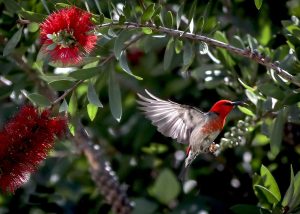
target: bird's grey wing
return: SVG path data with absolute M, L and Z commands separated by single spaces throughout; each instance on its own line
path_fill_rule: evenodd
M 143 111 L 147 118 L 151 120 L 153 125 L 157 126 L 159 132 L 166 136 L 176 139 L 180 143 L 184 143 L 188 144 L 189 140 L 192 130 L 204 120 L 204 113 L 198 109 L 187 105 L 183 105 L 170 101 L 166 101 L 159 98 L 153 95 L 145 89 L 148 97 L 143 96 L 138 93 L 140 100 L 137 101 L 139 105 L 139 109 Z

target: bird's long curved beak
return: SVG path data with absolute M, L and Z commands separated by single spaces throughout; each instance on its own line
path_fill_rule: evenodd
M 231 103 L 235 106 L 245 106 L 248 104 L 242 101 L 236 101 Z

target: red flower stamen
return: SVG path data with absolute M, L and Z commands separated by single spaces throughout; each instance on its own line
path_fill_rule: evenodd
M 60 62 L 67 65 L 77 64 L 82 61 L 82 56 L 91 52 L 94 48 L 97 40 L 97 36 L 91 33 L 91 32 L 95 27 L 91 20 L 91 14 L 78 8 L 74 7 L 69 7 L 71 8 L 62 9 L 49 15 L 44 22 L 40 26 L 41 31 L 40 33 L 41 39 L 41 43 L 45 45 L 46 48 L 43 50 L 50 54 L 50 59 L 55 62 Z
M 28 180 L 30 173 L 34 172 L 41 161 L 45 159 L 49 151 L 54 145 L 55 136 L 62 136 L 66 129 L 66 118 L 62 117 L 50 117 L 50 113 L 49 110 L 45 110 L 40 114 L 36 108 L 32 106 L 25 106 L 16 114 L 17 115 L 8 122 L 0 133 L 0 188 L 5 192 L 9 191 L 13 192 L 25 182 Z

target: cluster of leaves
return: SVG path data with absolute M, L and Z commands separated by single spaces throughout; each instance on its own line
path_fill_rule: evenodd
M 39 25 L 50 12 L 69 6 L 67 1 L 24 1 L 2 0 L 0 6 L 3 11 L 1 18 L 0 44 L 3 55 L 0 59 L 1 81 L 0 89 L 1 107 L 1 121 L 5 121 L 16 106 L 25 102 L 27 98 L 39 107 L 49 106 L 53 100 L 42 88 L 44 83 L 60 95 L 65 91 L 71 91 L 60 104 L 59 111 L 68 111 L 71 118 L 81 118 L 92 134 L 95 141 L 100 143 L 120 180 L 128 185 L 128 194 L 135 203 L 134 213 L 200 212 L 204 210 L 211 213 L 224 213 L 234 204 L 252 204 L 233 208 L 236 213 L 244 213 L 248 210 L 256 210 L 297 213 L 299 189 L 299 173 L 294 177 L 292 172 L 290 187 L 282 200 L 277 186 L 284 188 L 289 179 L 286 175 L 288 166 L 292 164 L 297 167 L 299 160 L 300 148 L 297 143 L 285 140 L 288 135 L 296 136 L 300 121 L 300 94 L 298 88 L 282 78 L 274 70 L 269 70 L 253 61 L 230 53 L 226 49 L 212 47 L 203 42 L 160 32 L 159 27 L 207 36 L 242 49 L 248 49 L 261 55 L 265 55 L 299 79 L 300 54 L 299 29 L 299 6 L 292 0 L 278 3 L 279 13 L 268 1 L 233 1 L 229 4 L 221 1 L 196 2 L 181 4 L 177 2 L 125 1 L 86 1 L 75 5 L 82 8 L 88 7 L 94 23 L 102 27 L 94 29 L 99 36 L 97 47 L 91 55 L 84 57 L 83 64 L 76 68 L 61 68 L 59 64 L 47 61 L 47 57 L 41 53 L 37 42 Z M 245 145 L 224 151 L 216 159 L 205 155 L 195 160 L 189 175 L 193 180 L 189 180 L 182 186 L 176 177 L 183 157 L 183 146 L 169 143 L 172 141 L 157 134 L 155 128 L 137 112 L 135 94 L 146 88 L 162 97 L 207 109 L 218 99 L 238 100 L 249 99 L 249 107 L 239 109 L 251 119 L 242 125 L 237 121 L 243 117 L 241 112 L 235 111 L 230 115 L 227 127 L 237 125 L 243 133 L 231 129 L 246 139 Z M 86 160 L 76 153 L 76 146 L 69 142 L 62 142 L 56 149 L 37 174 L 32 177 L 27 185 L 13 196 L 0 195 L 0 206 L 17 212 L 42 211 L 49 212 L 65 212 L 80 211 L 88 205 L 97 212 L 108 212 L 109 208 L 104 202 L 100 204 L 102 197 L 96 190 L 90 178 Z M 261 177 L 254 176 L 254 192 L 252 188 L 252 173 L 261 169 Z M 130 29 L 125 26 L 127 22 L 137 23 L 141 28 Z M 263 162 L 279 179 L 277 185 L 271 174 L 265 167 L 261 167 Z M 75 124 L 69 123 L 70 131 L 75 134 Z M 285 129 L 287 123 L 296 128 L 291 131 Z M 25 59 L 27 67 L 19 64 L 21 58 Z M 157 29 L 149 27 L 148 24 L 155 24 Z

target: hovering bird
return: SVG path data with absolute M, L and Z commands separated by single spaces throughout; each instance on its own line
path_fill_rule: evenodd
M 181 174 L 184 175 L 186 170 L 197 156 L 202 153 L 215 153 L 218 149 L 219 145 L 214 143 L 214 141 L 224 127 L 225 121 L 227 116 L 235 106 L 246 104 L 241 101 L 234 102 L 227 100 L 220 100 L 215 103 L 208 112 L 203 112 L 197 108 L 190 106 L 176 103 L 169 100 L 167 101 L 161 99 L 153 95 L 145 89 L 148 97 L 138 94 L 140 100 L 137 101 L 140 106 L 139 107 L 144 113 L 147 118 L 151 120 L 153 125 L 157 126 L 158 131 L 164 135 L 173 138 L 179 143 L 187 144 L 188 145 L 186 154 L 185 165 Z

